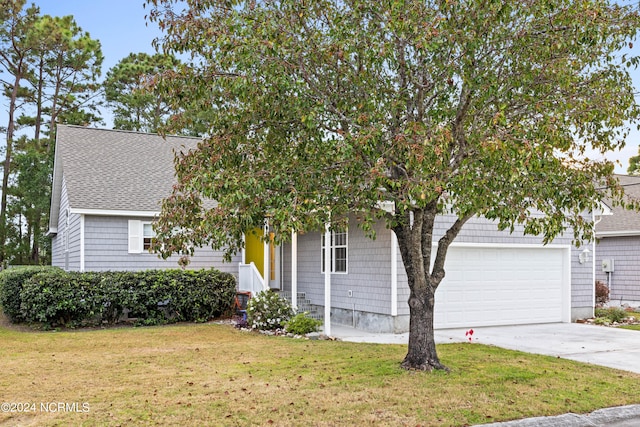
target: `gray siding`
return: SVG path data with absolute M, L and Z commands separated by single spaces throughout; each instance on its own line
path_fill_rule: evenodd
M 391 315 L 391 231 L 387 230 L 382 223 L 376 224 L 376 240 L 368 239 L 358 227 L 356 222 L 352 217 L 349 224 L 348 259 L 348 274 L 332 274 L 331 307 L 347 310 L 362 311 L 384 315 Z M 305 292 L 307 297 L 313 304 L 324 305 L 324 277 L 321 272 L 320 259 L 320 232 L 313 232 L 298 236 L 298 292 Z M 495 222 L 482 218 L 473 218 L 466 224 L 454 243 L 505 244 L 542 245 L 542 238 L 535 236 L 524 236 L 520 226 L 512 233 L 498 230 Z M 579 264 L 578 256 L 582 249 L 573 247 L 571 255 L 571 297 L 572 319 L 582 316 L 577 313 L 593 310 L 593 285 L 591 263 Z M 409 314 L 408 304 L 409 288 L 401 256 L 398 249 L 398 301 L 397 310 L 398 316 L 405 316 Z M 289 243 L 283 246 L 283 282 L 285 290 L 290 290 L 291 269 L 290 256 L 291 248 Z M 453 221 L 452 217 L 441 216 L 436 220 L 435 241 L 441 236 Z M 551 245 L 571 245 L 573 237 L 571 232 L 556 238 Z M 352 298 L 347 297 L 350 289 L 354 293 Z
M 72 214 L 69 217 L 69 225 L 67 229 L 67 222 L 66 213 L 69 206 L 68 194 L 66 187 L 66 183 L 63 178 L 61 195 L 60 212 L 58 218 L 58 233 L 52 240 L 52 265 L 74 271 L 80 271 L 80 215 Z M 68 254 L 65 250 L 65 238 L 68 239 Z
M 85 216 L 85 270 L 90 271 L 119 270 L 137 270 L 175 268 L 179 268 L 177 263 L 180 256 L 173 256 L 166 260 L 161 259 L 155 254 L 147 253 L 133 254 L 128 252 L 128 219 L 137 219 L 150 222 L 153 218 L 138 218 L 95 216 Z M 222 263 L 222 252 L 214 251 L 209 248 L 201 248 L 196 251 L 187 268 L 192 269 L 209 268 L 214 267 L 220 270 L 237 275 L 237 266 L 241 256 L 237 256 L 229 263 Z
M 58 217 L 57 230 L 57 234 L 53 236 L 51 249 L 52 255 L 52 265 L 59 267 L 64 268 L 65 264 L 64 243 L 63 235 L 67 232 L 66 227 L 66 218 L 63 214 L 68 207 L 68 196 L 64 179 L 62 181 L 61 199 Z
M 382 223 L 376 224 L 376 240 L 368 239 L 360 229 L 352 217 L 349 222 L 348 241 L 348 274 L 332 273 L 331 294 L 332 307 L 348 310 L 363 311 L 391 315 L 391 297 L 390 240 L 391 232 L 383 227 Z M 324 305 L 324 275 L 321 269 L 321 235 L 318 231 L 298 236 L 298 292 L 305 292 L 307 297 L 313 304 Z M 290 243 L 283 246 L 284 264 L 283 286 L 290 291 L 291 283 Z M 350 291 L 352 291 L 352 297 L 348 297 Z
M 629 237 L 614 237 L 600 238 L 596 250 L 596 280 L 600 280 L 610 285 L 610 299 L 612 303 L 617 302 L 640 302 L 640 237 L 627 236 Z M 603 272 L 601 267 L 602 263 L 602 259 L 614 259 L 614 271 L 609 275 Z

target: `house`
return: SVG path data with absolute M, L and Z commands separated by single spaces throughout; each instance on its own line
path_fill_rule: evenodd
M 169 194 L 174 181 L 173 152 L 195 148 L 198 139 L 168 136 L 165 141 L 157 135 L 59 125 L 55 158 L 50 229 L 54 264 L 70 270 L 124 270 L 177 267 L 177 258 L 161 260 L 145 251 L 152 236 L 151 223 L 160 210 L 161 199 Z M 495 223 L 483 218 L 474 218 L 466 224 L 450 250 L 446 265 L 447 275 L 437 291 L 435 321 L 438 328 L 554 322 L 567 322 L 592 315 L 594 304 L 594 262 L 584 249 L 572 246 L 572 235 L 569 231 L 545 246 L 537 236 L 524 236 L 520 228 L 512 234 L 498 230 Z M 310 304 L 320 307 L 332 322 L 380 332 L 405 332 L 409 328 L 408 285 L 395 235 L 379 223 L 375 241 L 365 237 L 353 215 L 346 230 L 292 234 L 290 242 L 279 246 L 264 243 L 259 237 L 269 225 L 245 236 L 245 249 L 229 263 L 223 263 L 219 252 L 203 247 L 192 258 L 189 268 L 214 267 L 237 275 L 240 289 L 255 292 L 268 287 L 296 295 L 304 295 Z M 437 221 L 437 233 L 443 233 L 452 218 L 443 215 Z
M 52 238 L 52 264 L 72 271 L 137 270 L 177 267 L 178 255 L 164 261 L 148 251 L 153 233 L 151 222 L 160 213 L 162 198 L 169 195 L 175 181 L 173 163 L 174 151 L 185 151 L 197 147 L 198 139 L 172 136 L 165 139 L 159 136 L 126 131 L 94 129 L 75 126 L 58 125 L 57 131 L 49 231 Z M 196 251 L 188 267 L 196 269 L 215 265 L 222 270 L 236 274 L 238 258 L 234 264 L 222 264 L 222 254 L 206 248 Z
M 596 253 L 596 279 L 608 284 L 610 292 L 609 296 L 611 304 L 628 304 L 632 306 L 640 306 L 640 212 L 626 209 L 620 206 L 612 207 L 612 215 L 604 216 L 596 220 L 596 236 L 597 240 Z M 617 175 L 617 179 L 624 188 L 626 197 L 640 201 L 640 176 Z

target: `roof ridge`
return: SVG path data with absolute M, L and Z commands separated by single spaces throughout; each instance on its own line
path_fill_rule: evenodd
M 158 136 L 163 138 L 167 137 L 176 138 L 181 138 L 200 141 L 203 139 L 201 137 L 181 135 L 172 134 L 164 135 L 158 133 L 135 131 L 131 130 L 115 129 L 92 127 L 78 125 L 64 124 L 58 124 L 57 127 L 65 127 L 79 129 L 97 131 L 114 132 L 130 134 L 150 136 Z

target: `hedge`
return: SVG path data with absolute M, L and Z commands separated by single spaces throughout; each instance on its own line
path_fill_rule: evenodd
M 232 275 L 215 270 L 176 270 L 153 270 L 137 272 L 86 272 L 43 271 L 33 274 L 24 281 L 20 294 L 20 321 L 43 323 L 47 326 L 78 326 L 118 323 L 124 313 L 137 319 L 138 324 L 148 325 L 184 321 L 203 322 L 232 311 L 236 289 L 235 279 Z
M 29 278 L 38 273 L 46 271 L 63 271 L 56 267 L 46 266 L 22 266 L 0 271 L 0 305 L 5 315 L 7 315 L 11 322 L 16 323 L 25 321 L 21 314 L 21 299 L 20 295 L 24 284 Z

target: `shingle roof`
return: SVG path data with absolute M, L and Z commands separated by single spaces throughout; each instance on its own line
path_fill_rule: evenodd
M 160 212 L 162 199 L 171 193 L 172 185 L 176 182 L 173 164 L 175 151 L 185 152 L 196 147 L 200 139 L 196 138 L 172 136 L 162 137 L 158 135 L 126 131 L 101 129 L 64 125 L 58 125 L 53 182 L 51 226 L 57 227 L 57 214 L 54 210 L 54 204 L 59 210 L 60 196 L 63 176 L 66 184 L 70 207 L 74 209 L 97 210 L 147 211 L 151 213 Z
M 625 209 L 619 206 L 612 207 L 612 215 L 603 216 L 601 220 L 596 226 L 596 235 L 616 234 L 617 235 L 636 235 L 640 234 L 640 212 Z M 640 176 L 615 175 L 624 188 L 625 196 L 632 199 L 640 200 Z

